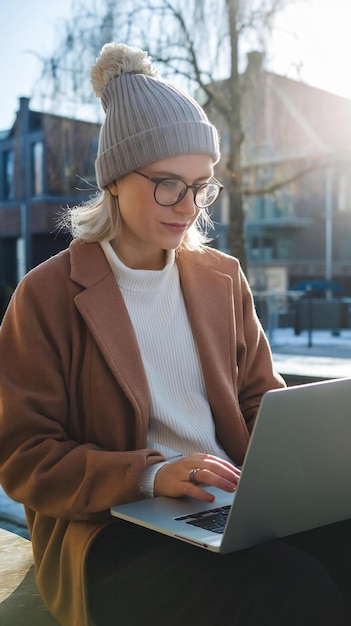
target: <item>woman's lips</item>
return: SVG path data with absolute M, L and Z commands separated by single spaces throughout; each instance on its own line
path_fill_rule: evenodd
M 187 230 L 188 226 L 188 224 L 180 223 L 162 223 L 163 226 L 169 230 L 173 232 L 177 232 L 179 233 L 184 232 Z

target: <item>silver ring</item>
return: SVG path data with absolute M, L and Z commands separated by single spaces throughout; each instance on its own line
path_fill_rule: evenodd
M 189 474 L 189 481 L 194 484 L 198 484 L 196 478 L 196 473 L 202 469 L 200 468 L 194 468 L 196 469 L 192 469 Z

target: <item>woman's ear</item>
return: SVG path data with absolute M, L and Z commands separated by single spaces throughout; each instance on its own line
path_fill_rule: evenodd
M 116 180 L 108 185 L 108 188 L 111 194 L 116 197 L 118 196 L 118 184 Z

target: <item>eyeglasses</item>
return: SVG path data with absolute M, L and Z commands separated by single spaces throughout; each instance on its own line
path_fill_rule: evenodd
M 224 187 L 214 177 L 210 182 L 197 185 L 189 185 L 180 179 L 164 178 L 158 178 L 150 177 L 134 169 L 134 172 L 155 184 L 154 193 L 154 198 L 157 203 L 162 206 L 172 206 L 180 202 L 185 196 L 189 188 L 193 190 L 194 202 L 197 208 L 202 209 L 206 209 L 215 203 Z

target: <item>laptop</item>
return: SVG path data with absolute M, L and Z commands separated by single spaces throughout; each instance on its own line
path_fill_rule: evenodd
M 228 494 L 216 488 L 205 488 L 217 496 L 213 503 L 204 503 L 192 498 L 178 498 L 158 497 L 116 506 L 111 509 L 112 515 L 214 552 L 227 553 L 259 544 L 277 538 L 351 518 L 350 478 L 351 474 L 351 377 L 312 383 L 270 391 L 264 394 L 245 458 L 239 483 L 234 494 Z M 211 526 L 219 514 L 226 518 L 224 522 L 217 522 L 217 526 Z

